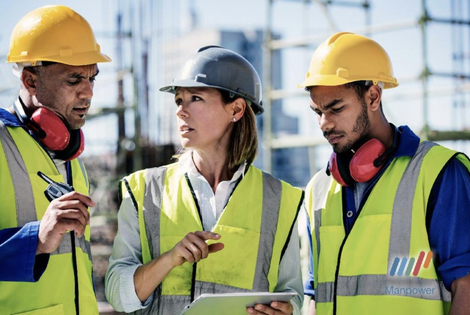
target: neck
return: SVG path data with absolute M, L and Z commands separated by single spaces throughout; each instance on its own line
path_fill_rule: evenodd
M 391 147 L 393 143 L 394 137 L 394 131 L 392 127 L 382 114 L 380 118 L 375 124 L 373 124 L 370 129 L 371 131 L 369 139 L 375 138 L 382 142 L 385 146 L 387 148 Z
M 234 171 L 229 170 L 227 160 L 227 154 L 225 153 L 214 152 L 210 153 L 193 150 L 192 154 L 192 158 L 195 165 L 198 171 L 208 182 L 212 188 L 215 193 L 217 187 L 219 183 L 223 181 L 229 180 L 233 177 Z

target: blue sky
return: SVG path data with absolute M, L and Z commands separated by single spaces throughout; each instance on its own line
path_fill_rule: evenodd
M 231 30 L 241 30 L 264 29 L 266 24 L 267 0 L 161 0 L 153 2 L 153 8 L 149 7 L 147 0 L 135 1 L 120 1 L 120 6 L 129 12 L 130 4 L 144 3 L 144 11 L 152 9 L 155 13 L 151 21 L 143 21 L 152 25 L 152 38 L 169 39 L 177 37 L 189 29 L 189 7 L 193 6 L 198 17 L 198 27 Z M 401 84 L 397 89 L 384 91 L 384 104 L 387 117 L 398 125 L 406 123 L 418 132 L 423 124 L 421 89 L 421 83 L 416 79 L 423 70 L 421 37 L 419 28 L 414 27 L 378 33 L 372 35 L 389 53 L 396 76 Z M 273 8 L 273 29 L 287 39 L 296 39 L 306 36 L 320 35 L 325 37 L 335 31 L 357 30 L 363 28 L 365 19 L 364 10 L 337 5 L 331 6 L 327 16 L 319 4 L 310 4 L 307 8 L 299 1 L 285 1 L 275 1 Z M 40 1 L 14 0 L 0 12 L 2 23 L 0 35 L 0 57 L 7 54 L 10 33 L 16 23 L 24 14 L 37 7 L 48 4 L 63 4 L 71 7 L 85 17 L 93 27 L 103 51 L 115 59 L 115 42 L 107 35 L 115 29 L 115 13 L 118 7 L 118 0 Z M 431 127 L 441 129 L 469 127 L 470 119 L 461 117 L 464 111 L 452 109 L 456 97 L 447 91 L 453 87 L 453 80 L 430 77 L 430 89 L 434 91 L 429 102 Z M 428 53 L 430 61 L 430 68 L 435 71 L 450 72 L 456 66 L 469 72 L 467 60 L 464 64 L 452 64 L 452 34 L 450 25 L 431 23 L 428 29 Z M 387 1 L 371 0 L 371 25 L 397 25 L 418 20 L 421 14 L 421 0 L 407 0 Z M 296 85 L 302 81 L 315 45 L 322 41 L 320 40 L 307 48 L 291 48 L 283 50 L 283 80 L 285 89 L 296 90 Z M 308 95 L 286 99 L 284 110 L 294 116 L 300 117 L 301 133 L 319 136 L 315 117 L 308 107 Z M 102 71 L 96 85 L 93 106 L 109 106 L 115 101 L 115 90 L 114 71 L 116 65 L 112 63 L 100 66 Z M 115 120 L 109 118 L 90 121 L 84 128 L 85 133 L 93 134 L 94 142 L 90 142 L 92 147 L 111 149 L 114 138 Z M 450 1 L 427 1 L 430 16 L 450 18 Z M 468 7 L 460 8 L 460 12 L 468 12 Z M 466 28 L 463 32 L 463 37 L 469 38 Z M 468 38 L 464 48 L 468 54 Z M 459 98 L 464 100 L 469 96 L 465 95 Z M 466 107 L 470 115 L 470 107 Z M 12 74 L 10 80 L 15 80 Z M 361 1 L 349 0 L 356 3 Z M 100 145 L 101 142 L 110 144 Z

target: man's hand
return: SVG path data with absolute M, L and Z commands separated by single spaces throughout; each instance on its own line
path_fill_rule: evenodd
M 261 304 L 258 304 L 253 307 L 249 307 L 246 309 L 248 314 L 253 315 L 291 315 L 293 312 L 293 307 L 290 302 L 279 302 L 273 301 L 275 302 L 271 302 L 270 306 L 265 305 Z
M 470 294 L 470 274 L 468 275 L 453 281 L 451 285 L 452 301 L 449 315 L 470 315 L 470 302 L 469 298 Z
M 50 253 L 56 250 L 65 234 L 69 231 L 74 231 L 78 238 L 84 234 L 86 227 L 89 223 L 90 216 L 88 211 L 88 207 L 93 207 L 95 204 L 91 198 L 78 192 L 73 191 L 58 198 L 52 201 L 48 207 L 40 223 L 36 255 L 46 253 Z
M 224 243 L 215 243 L 207 246 L 206 240 L 219 240 L 221 235 L 207 231 L 197 231 L 193 233 L 189 233 L 171 250 L 168 253 L 172 262 L 174 266 L 179 266 L 186 262 L 192 263 L 197 262 L 208 257 L 209 254 L 222 250 L 224 247 Z

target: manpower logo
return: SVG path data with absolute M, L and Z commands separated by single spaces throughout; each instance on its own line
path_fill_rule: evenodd
M 394 260 L 389 272 L 389 275 L 393 277 L 398 276 L 417 277 L 422 267 L 423 268 L 428 268 L 432 259 L 433 255 L 431 251 L 427 252 L 421 251 L 417 259 L 413 257 L 409 259 L 406 257 L 401 258 L 397 256 Z M 437 293 L 436 287 L 429 287 L 421 283 L 413 285 L 411 283 L 407 283 L 401 286 L 391 285 L 385 285 L 385 293 L 389 295 L 410 296 L 416 297 L 433 296 Z
M 409 261 L 407 257 L 403 257 L 400 264 L 400 257 L 395 257 L 389 273 L 390 276 L 404 276 L 402 275 L 410 276 L 411 274 L 416 277 L 419 273 L 421 267 L 428 268 L 433 256 L 432 251 L 429 251 L 427 254 L 423 251 L 421 251 L 416 261 L 414 257 L 410 257 Z

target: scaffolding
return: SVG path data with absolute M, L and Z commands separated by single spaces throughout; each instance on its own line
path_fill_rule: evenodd
M 315 152 L 318 147 L 327 143 L 323 138 L 301 135 L 293 135 L 277 138 L 273 138 L 271 103 L 275 100 L 298 96 L 305 96 L 305 92 L 300 90 L 272 90 L 271 57 L 275 50 L 297 47 L 307 49 L 312 52 L 315 47 L 332 33 L 338 31 L 335 26 L 334 18 L 330 10 L 332 6 L 341 6 L 364 11 L 365 18 L 364 27 L 347 30 L 368 36 L 379 33 L 416 28 L 420 28 L 422 71 L 417 77 L 405 78 L 401 82 L 420 81 L 422 86 L 421 95 L 416 95 L 422 100 L 422 113 L 423 123 L 419 134 L 421 138 L 433 141 L 452 141 L 465 140 L 470 140 L 470 124 L 467 117 L 469 113 L 467 99 L 470 88 L 470 34 L 470 1 L 460 0 L 452 0 L 448 3 L 451 7 L 450 18 L 444 18 L 433 16 L 429 13 L 427 0 L 421 0 L 421 14 L 418 18 L 393 23 L 377 25 L 371 25 L 371 1 L 301 0 L 304 14 L 303 21 L 303 30 L 308 20 L 306 13 L 309 6 L 318 5 L 328 22 L 330 32 L 311 35 L 304 34 L 303 38 L 274 40 L 272 36 L 273 32 L 273 8 L 277 2 L 289 2 L 286 0 L 267 0 L 264 54 L 264 105 L 265 109 L 263 131 L 264 159 L 263 163 L 265 171 L 272 172 L 272 156 L 273 150 L 286 148 L 301 147 L 309 147 L 309 154 L 310 172 L 312 176 L 318 170 L 315 166 Z M 433 71 L 428 57 L 428 27 L 433 24 L 451 25 L 452 49 L 452 71 L 448 72 Z M 430 98 L 439 95 L 452 95 L 453 100 L 451 108 L 453 117 L 452 130 L 440 130 L 431 128 L 429 120 Z M 449 88 L 430 89 L 429 82 L 431 77 L 440 77 L 453 78 L 453 86 Z

